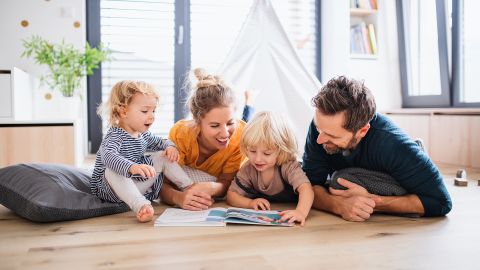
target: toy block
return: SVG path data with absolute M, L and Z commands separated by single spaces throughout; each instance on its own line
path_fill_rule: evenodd
M 456 174 L 456 178 L 462 178 L 466 179 L 467 178 L 467 174 L 465 170 L 464 169 L 461 169 L 457 170 Z
M 454 185 L 457 186 L 468 186 L 468 180 L 464 178 L 460 178 L 456 177 L 454 180 Z

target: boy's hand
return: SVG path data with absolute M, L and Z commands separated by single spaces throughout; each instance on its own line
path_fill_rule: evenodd
M 249 208 L 251 208 L 257 210 L 270 210 L 270 204 L 268 200 L 261 198 L 256 198 L 258 199 L 253 199 L 249 204 Z
M 174 162 L 178 162 L 179 160 L 179 153 L 176 147 L 170 146 L 168 147 L 167 147 L 165 151 L 165 155 L 169 161 Z
M 294 223 L 295 221 L 299 222 L 301 226 L 304 226 L 306 217 L 307 216 L 298 210 L 286 210 L 279 213 L 279 214 L 281 217 L 282 218 L 278 221 L 281 222 L 288 221 L 288 223 Z
M 129 173 L 133 175 L 135 174 L 139 175 L 144 178 L 150 178 L 156 176 L 156 172 L 154 168 L 154 167 L 151 166 L 146 164 L 133 164 L 129 169 Z

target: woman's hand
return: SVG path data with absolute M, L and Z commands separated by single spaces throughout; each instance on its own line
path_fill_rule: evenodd
M 178 195 L 174 201 L 176 205 L 184 209 L 197 211 L 201 210 L 205 210 L 209 208 L 213 204 L 213 200 L 210 195 L 202 191 L 193 189 L 193 185 L 189 188 L 188 188 L 182 192 L 178 193 Z
M 165 155 L 169 161 L 174 162 L 178 162 L 179 160 L 179 153 L 176 147 L 170 146 L 165 149 Z
M 258 199 L 253 199 L 249 204 L 249 208 L 251 208 L 257 210 L 270 210 L 270 204 L 268 200 L 261 198 L 256 198 Z
M 279 213 L 279 214 L 281 217 L 279 221 L 279 222 L 283 222 L 287 221 L 289 223 L 293 223 L 296 221 L 300 223 L 300 226 L 304 226 L 305 222 L 306 216 L 305 214 L 298 210 L 286 210 Z

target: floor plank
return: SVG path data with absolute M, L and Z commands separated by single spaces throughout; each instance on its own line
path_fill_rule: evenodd
M 479 226 L 480 222 L 480 187 L 476 184 L 480 176 L 480 171 L 467 170 L 470 179 L 468 187 L 457 187 L 452 184 L 456 168 L 443 165 L 441 169 L 454 202 L 454 208 L 446 218 L 412 218 L 377 214 L 364 223 L 347 222 L 336 216 L 318 211 L 312 211 L 305 227 L 290 228 L 232 225 L 226 227 L 166 228 L 154 228 L 153 223 L 141 224 L 136 222 L 132 212 L 77 221 L 42 224 L 30 222 L 19 217 L 0 205 L 0 269 L 246 269 L 317 269 L 321 268 L 354 269 L 476 269 L 480 244 Z M 155 205 L 157 216 L 164 209 L 165 205 Z M 292 206 L 277 204 L 276 210 Z

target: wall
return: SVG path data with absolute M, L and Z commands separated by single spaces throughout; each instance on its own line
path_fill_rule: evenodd
M 51 0 L 2 0 L 0 3 L 0 37 L 2 37 L 0 56 L 0 69 L 7 70 L 17 67 L 28 73 L 39 77 L 45 73 L 47 69 L 36 64 L 34 60 L 20 57 L 24 50 L 22 44 L 22 40 L 30 38 L 33 35 L 38 35 L 52 42 L 60 42 L 64 39 L 65 43 L 70 43 L 79 48 L 84 48 L 86 40 L 86 8 L 84 0 L 63 0 L 59 1 Z M 37 101 L 34 105 L 33 111 L 49 109 L 44 105 L 40 106 L 38 102 L 48 104 L 43 97 L 44 93 L 51 90 L 43 86 L 32 94 Z M 81 120 L 86 127 L 86 105 L 84 97 L 81 107 Z M 86 90 L 86 84 L 84 83 L 80 92 L 85 98 Z M 20 24 L 24 20 L 28 20 L 28 26 L 24 27 Z M 86 153 L 86 143 L 82 142 L 82 149 L 85 149 L 84 153 Z M 85 133 L 79 135 L 86 139 L 86 131 L 82 131 Z M 74 27 L 75 22 L 79 22 L 79 27 Z M 56 91 L 52 97 L 56 98 Z
M 401 108 L 401 92 L 399 68 L 397 30 L 395 1 L 382 0 L 378 0 L 379 10 L 377 16 L 377 34 L 378 58 L 374 59 L 358 59 L 350 58 L 350 34 L 349 1 L 344 0 L 342 1 L 322 1 L 322 19 L 322 35 L 321 39 L 322 53 L 322 83 L 326 83 L 330 78 L 340 75 L 344 75 L 365 81 L 365 83 L 372 91 L 376 99 L 378 111 Z
M 2 0 L 0 3 L 0 35 L 3 40 L 0 52 L 0 69 L 10 69 L 14 66 L 18 67 L 31 74 L 40 75 L 46 70 L 35 64 L 33 59 L 20 58 L 23 51 L 22 40 L 28 38 L 33 34 L 38 35 L 52 42 L 59 42 L 63 39 L 67 43 L 72 43 L 75 47 L 82 48 L 85 46 L 86 34 L 86 26 L 85 1 L 81 0 L 44 1 L 36 0 Z M 21 20 L 28 20 L 29 24 L 28 27 L 21 27 Z M 75 20 L 80 23 L 80 27 L 75 29 L 74 25 Z

